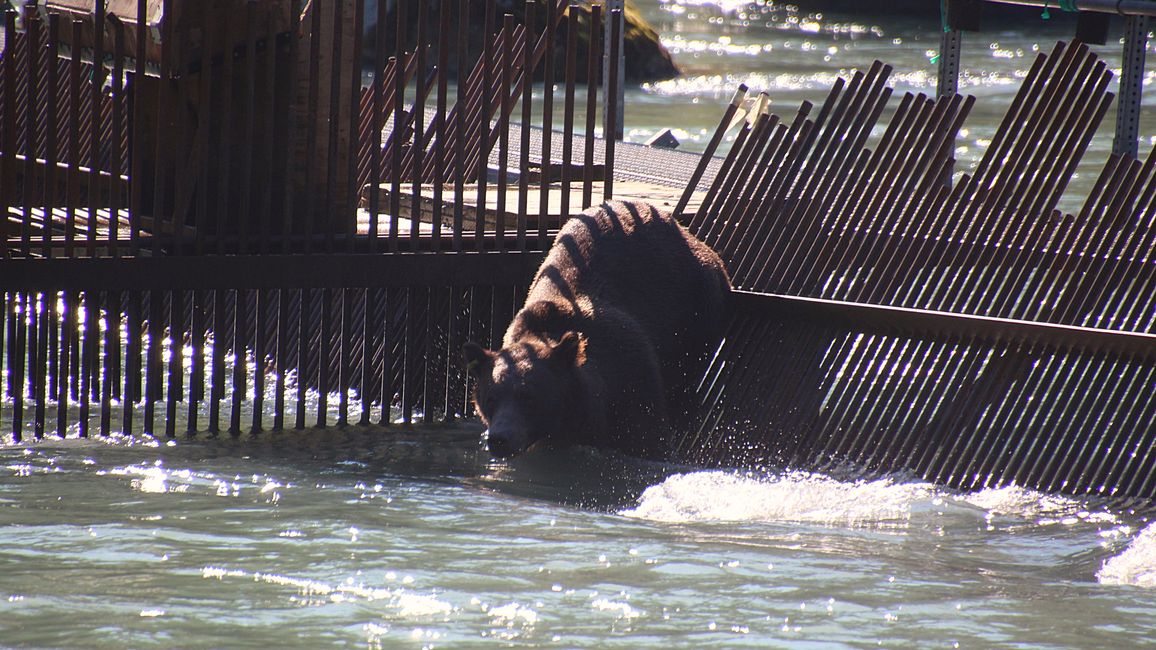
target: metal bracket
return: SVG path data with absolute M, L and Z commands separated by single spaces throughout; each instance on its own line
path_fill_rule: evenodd
M 1138 153 L 1139 121 L 1140 117 L 1148 31 L 1148 16 L 1129 16 L 1125 19 L 1124 42 L 1121 67 L 1122 71 L 1119 88 L 1116 129 L 1112 153 L 1123 156 L 1137 157 Z

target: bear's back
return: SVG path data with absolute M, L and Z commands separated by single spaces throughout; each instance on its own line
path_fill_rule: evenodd
M 685 231 L 669 214 L 643 202 L 610 201 L 572 217 L 561 229 L 531 288 L 529 298 L 567 302 L 577 311 L 596 317 L 598 313 L 613 310 L 630 315 L 648 333 L 661 359 L 670 354 L 671 350 L 715 336 L 722 303 L 729 284 L 722 262 L 714 252 Z

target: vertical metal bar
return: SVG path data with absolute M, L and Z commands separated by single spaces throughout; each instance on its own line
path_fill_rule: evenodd
M 141 328 L 142 296 L 140 291 L 129 291 L 124 293 L 124 314 L 126 338 L 124 346 L 122 404 L 122 433 L 129 435 L 134 434 L 134 416 L 140 395 L 142 326 Z
M 364 426 L 370 424 L 371 407 L 374 399 L 372 384 L 374 352 L 376 348 L 376 341 L 374 325 L 374 315 L 377 298 L 380 294 L 380 290 L 367 287 L 361 291 L 362 322 L 361 327 L 362 340 L 360 366 L 361 373 L 359 395 L 361 403 L 361 407 L 358 424 Z
M 459 0 L 458 11 L 457 67 L 458 73 L 456 115 L 456 135 L 454 141 L 454 206 L 453 249 L 457 251 L 462 249 L 462 232 L 464 228 L 464 189 L 466 172 L 465 167 L 465 133 L 467 126 L 465 108 L 468 102 L 467 83 L 462 83 L 467 75 L 469 56 L 469 0 Z M 387 410 L 388 392 L 383 387 L 383 413 Z M 383 414 L 383 418 L 388 422 L 388 417 Z
M 60 204 L 57 188 L 58 135 L 62 126 L 59 122 L 58 102 L 60 81 L 58 58 L 59 54 L 60 14 L 49 14 L 48 33 L 45 56 L 47 61 L 45 112 L 47 118 L 45 152 L 45 180 L 44 199 L 42 207 L 44 215 L 43 228 L 42 254 L 44 258 L 52 257 L 54 208 Z
M 343 427 L 348 425 L 349 395 L 352 384 L 351 377 L 351 362 L 353 343 L 352 289 L 342 288 L 337 291 L 341 306 L 340 319 L 338 326 L 339 351 L 338 382 L 339 400 L 337 412 L 337 426 Z
M 79 302 L 74 291 L 61 291 L 60 299 L 63 309 L 63 314 L 57 314 L 60 321 L 60 360 L 57 367 L 58 377 L 56 390 L 57 412 L 56 430 L 58 435 L 62 437 L 66 435 L 68 421 L 71 378 L 79 370 L 72 362 L 72 352 L 76 341 L 78 320 L 76 314 Z M 0 303 L 0 339 L 3 339 L 3 305 Z M 0 341 L 0 359 L 2 356 L 3 345 Z M 0 384 L 0 393 L 2 393 L 3 384 Z
M 576 84 L 576 59 L 579 24 L 578 20 L 579 6 L 573 2 L 567 9 L 567 16 L 564 82 L 564 101 L 562 155 L 560 181 L 560 204 L 559 215 L 561 220 L 567 219 L 571 213 L 570 200 L 573 159 L 574 122 Z
M 172 106 L 170 86 L 173 82 L 172 61 L 179 46 L 173 35 L 172 20 L 162 20 L 160 37 L 162 43 L 156 92 L 153 96 L 153 109 L 156 113 L 153 156 L 153 186 L 151 196 L 153 223 L 151 249 L 153 256 L 159 256 L 167 238 L 174 238 L 170 250 L 175 251 L 184 226 L 183 217 L 179 219 L 167 210 L 167 196 L 174 156 L 166 144 L 167 138 L 184 141 L 177 128 L 175 112 L 167 109 Z M 144 34 L 149 30 L 147 16 L 138 10 L 138 16 L 144 16 L 138 20 L 138 48 L 145 48 Z M 171 16 L 171 0 L 161 0 L 161 16 Z M 142 197 L 147 189 L 137 186 L 137 210 L 141 209 Z M 143 150 L 138 147 L 134 152 L 134 162 L 142 163 Z M 138 68 L 139 79 L 133 82 L 140 85 L 146 74 L 144 68 Z M 134 107 L 134 116 L 142 115 L 143 106 Z M 139 178 L 141 171 L 138 166 L 134 172 L 134 177 Z M 138 61 L 143 60 L 143 54 L 138 54 Z M 146 121 L 135 119 L 143 125 Z M 141 0 L 137 7 L 146 3 Z M 171 232 L 164 232 L 167 227 Z
M 1127 16 L 1124 22 L 1123 52 L 1121 65 L 1122 71 L 1119 87 L 1116 128 L 1113 144 L 1113 154 L 1135 158 L 1138 154 L 1138 143 L 1149 20 L 1147 16 Z
M 189 249 L 195 246 L 196 232 L 187 228 L 196 224 L 198 218 L 191 186 L 197 175 L 197 170 L 189 156 L 173 154 L 170 159 L 171 165 L 172 218 L 174 233 L 172 244 L 173 255 L 183 255 Z M 172 60 L 180 61 L 180 69 L 175 72 L 182 79 L 176 85 L 173 106 L 185 106 L 198 86 L 192 73 L 191 35 L 192 29 L 181 29 L 172 35 L 170 43 L 175 48 L 163 48 L 167 52 L 173 49 Z M 185 110 L 172 111 L 172 134 L 164 133 L 178 142 L 183 142 L 192 147 L 199 146 L 200 138 L 192 123 L 192 116 Z M 157 143 L 158 149 L 167 150 L 165 136 L 158 132 Z M 175 29 L 168 20 L 164 22 L 170 32 Z M 292 121 L 292 111 L 288 117 Z M 157 84 L 160 88 L 166 84 Z M 159 131 L 164 125 L 158 125 Z
M 97 322 L 100 316 L 100 310 L 97 300 L 95 291 L 84 291 L 83 295 L 85 316 L 83 330 L 83 337 L 80 354 L 80 366 L 78 370 L 81 375 L 81 383 L 79 395 L 79 411 L 78 415 L 79 429 L 79 436 L 83 438 L 88 437 L 90 426 L 89 420 L 91 399 L 95 396 L 93 383 L 96 373 L 94 361 L 96 357 L 96 348 L 98 344 L 96 340 Z M 10 344 L 13 339 L 9 337 Z
M 281 169 L 284 175 L 283 199 L 281 203 L 282 237 L 281 252 L 286 253 L 290 252 L 292 243 L 291 238 L 294 223 L 297 219 L 295 207 L 298 201 L 294 191 L 294 179 L 296 168 L 292 161 L 296 157 L 290 153 L 295 151 L 297 135 L 296 112 L 289 110 L 287 117 L 283 140 L 284 146 L 278 150 L 286 152 Z M 288 61 L 287 81 L 286 88 L 296 89 L 298 84 L 297 78 L 298 41 L 297 35 L 301 33 L 300 12 L 300 0 L 289 0 L 290 18 L 287 61 Z M 282 302 L 286 299 L 282 296 Z
M 433 339 L 439 332 L 438 313 L 434 304 L 434 290 L 428 285 L 420 288 L 419 305 L 426 317 L 426 326 L 422 332 L 422 346 L 420 350 L 420 357 L 416 363 L 417 373 L 422 380 L 421 387 L 421 407 L 423 422 L 428 424 L 433 422 L 433 412 L 432 395 L 434 387 L 435 364 L 439 361 L 433 347 Z
M 14 441 L 18 442 L 22 441 L 24 421 L 24 403 L 27 393 L 25 382 L 25 373 L 28 366 L 27 339 L 31 294 L 17 294 L 17 309 L 16 314 L 12 321 L 14 335 L 10 339 L 9 371 L 12 377 L 10 395 L 13 401 L 13 410 L 12 433 Z
M 398 243 L 401 208 L 402 158 L 402 146 L 405 139 L 404 120 L 405 76 L 402 71 L 407 67 L 406 49 L 409 32 L 407 10 L 408 2 L 395 2 L 396 29 L 395 36 L 396 49 L 395 54 L 392 133 L 390 137 L 392 156 L 390 164 L 391 195 L 389 238 L 389 248 L 391 252 L 398 250 Z
M 945 29 L 941 35 L 936 92 L 938 98 L 950 97 L 958 94 L 962 43 L 962 31 L 954 29 Z
M 406 424 L 412 424 L 417 395 L 415 395 L 412 377 L 418 373 L 418 369 L 415 365 L 417 346 L 416 341 L 417 333 L 416 320 L 418 313 L 414 286 L 407 286 L 405 292 L 406 308 L 404 326 L 404 337 L 402 357 L 402 421 Z M 482 156 L 483 162 L 486 156 Z M 492 33 L 487 30 L 487 34 Z
M 300 430 L 305 429 L 306 413 L 306 392 L 308 381 L 310 347 L 310 316 L 313 300 L 313 291 L 309 289 L 298 290 L 299 299 L 298 303 L 299 307 L 297 315 L 298 319 L 296 346 L 297 375 L 296 398 L 295 429 Z
M 260 78 L 262 96 L 260 104 L 254 103 L 252 110 L 256 122 L 256 113 L 260 110 L 261 122 L 265 123 L 261 153 L 256 164 L 261 168 L 257 182 L 260 194 L 257 212 L 259 242 L 255 248 L 258 253 L 270 253 L 272 244 L 271 222 L 273 218 L 273 205 L 276 152 L 276 132 L 277 116 L 282 114 L 277 99 L 277 80 L 280 75 L 277 65 L 277 35 L 274 28 L 274 16 L 271 11 L 260 26 L 264 34 L 264 56 L 259 68 L 249 82 L 256 86 Z M 252 56 L 257 57 L 255 41 Z
M 336 232 L 340 226 L 347 223 L 343 216 L 327 206 L 333 206 L 341 193 L 338 187 L 338 142 L 340 129 L 339 120 L 343 80 L 341 73 L 341 63 L 344 56 L 349 56 L 352 63 L 353 57 L 343 52 L 343 41 L 344 21 L 343 10 L 347 2 L 333 2 L 332 19 L 332 49 L 331 68 L 327 71 L 329 82 L 328 137 L 326 163 L 326 177 L 324 193 L 325 201 L 321 217 L 325 243 L 325 252 L 330 253 L 334 252 Z M 353 206 L 345 205 L 344 210 Z
M 398 294 L 399 289 L 381 289 L 381 332 L 380 336 L 382 363 L 380 395 L 381 395 L 381 415 L 379 423 L 383 426 L 389 426 L 392 422 L 392 407 L 396 393 L 394 389 L 393 379 L 395 372 L 394 366 L 395 362 L 394 348 L 398 346 L 395 340 L 395 310 L 400 301 Z
M 524 5 L 524 14 L 523 23 L 525 38 L 522 66 L 522 103 L 520 135 L 517 228 L 517 250 L 526 251 L 526 246 L 529 194 L 529 178 L 532 120 L 533 50 L 530 46 L 530 35 L 534 33 L 534 3 L 527 1 Z
M 143 191 L 142 166 L 144 156 L 142 147 L 145 120 L 141 119 L 143 108 L 143 90 L 147 60 L 145 49 L 148 24 L 147 0 L 137 0 L 136 9 L 136 27 L 134 49 L 134 68 L 132 84 L 131 111 L 131 130 L 129 134 L 129 190 L 130 254 L 135 257 L 139 255 L 140 249 L 141 212 Z M 152 232 L 153 239 L 159 237 L 160 212 L 154 209 Z M 161 118 L 159 103 L 153 109 L 159 112 L 154 116 L 159 122 Z M 147 421 L 145 425 L 148 432 L 152 434 L 152 423 Z M 160 174 L 160 169 L 156 168 L 153 173 Z
M 364 31 L 364 17 L 365 11 L 364 0 L 355 0 L 353 4 L 354 19 L 351 28 L 351 50 L 347 58 L 349 63 L 348 94 L 349 109 L 347 162 L 344 204 L 349 211 L 349 220 L 346 234 L 347 239 L 346 252 L 353 252 L 358 241 L 360 213 L 359 206 L 360 191 L 358 170 L 359 128 L 361 120 L 360 109 L 360 99 L 362 95 L 362 84 L 364 52 L 362 39 Z
M 190 375 L 188 395 L 187 428 L 187 433 L 191 435 L 199 430 L 198 413 L 205 396 L 205 305 L 207 292 L 194 290 L 190 294 L 190 313 L 189 324 L 191 357 L 188 362 L 190 367 Z
M 320 325 L 317 348 L 318 366 L 318 400 L 316 428 L 325 428 L 328 424 L 328 418 L 332 352 L 335 347 L 333 343 L 332 311 L 333 295 L 330 289 L 326 288 L 320 290 Z
M 276 349 L 275 357 L 276 365 L 276 374 L 274 390 L 274 409 L 272 431 L 280 431 L 284 429 L 286 392 L 286 375 L 289 370 L 289 354 L 290 304 L 292 300 L 289 288 L 282 287 L 277 289 L 275 329 Z
M 239 210 L 231 221 L 235 223 L 237 231 L 235 237 L 237 254 L 244 254 L 248 252 L 248 239 L 251 226 L 261 215 L 253 209 L 253 196 L 255 189 L 253 169 L 254 152 L 258 145 L 258 139 L 254 129 L 255 125 L 257 77 L 256 2 L 246 2 L 244 14 L 244 42 L 242 46 L 244 65 L 243 81 L 244 95 L 243 114 L 241 118 L 242 130 L 249 140 L 248 145 L 241 147 L 239 190 L 240 200 Z M 267 118 L 271 120 L 274 116 L 269 114 Z
M 317 117 L 320 110 L 320 55 L 322 28 L 321 13 L 322 9 L 311 1 L 308 5 L 310 15 L 309 46 L 310 50 L 308 71 L 307 102 L 306 119 L 310 120 L 306 134 L 306 150 L 304 184 L 305 191 L 304 204 L 304 253 L 312 252 L 312 242 L 315 231 L 315 221 L 319 212 L 317 205 L 314 177 L 319 156 L 318 129 Z
M 169 295 L 168 313 L 170 349 L 170 355 L 167 373 L 165 426 L 166 438 L 175 438 L 178 412 L 177 405 L 185 395 L 184 386 L 184 353 L 186 340 L 191 341 L 189 330 L 184 327 L 185 319 L 186 291 L 174 290 Z M 190 391 L 189 404 L 190 411 L 194 406 Z
M 412 206 L 410 218 L 410 244 L 415 251 L 419 246 L 422 217 L 422 186 L 425 166 L 424 149 L 426 145 L 423 141 L 425 129 L 425 102 L 428 92 L 428 78 L 426 57 L 429 45 L 427 29 L 428 17 L 428 2 L 418 2 L 418 24 L 414 51 L 416 75 L 415 98 L 411 106 L 412 139 L 410 150 L 413 169 L 412 180 Z
M 29 357 L 30 391 L 29 396 L 33 401 L 33 434 L 38 441 L 44 437 L 46 391 L 45 390 L 48 363 L 47 328 L 48 322 L 51 318 L 46 307 L 47 295 L 41 292 L 33 298 L 29 327 Z
M 595 138 L 595 130 L 597 106 L 599 60 L 601 49 L 601 5 L 595 4 L 590 6 L 590 22 L 588 38 L 589 52 L 587 72 L 586 103 L 586 125 L 584 137 L 584 151 L 582 205 L 587 207 L 592 204 L 593 184 L 593 169 Z M 546 246 L 544 233 L 540 231 L 540 246 Z
M 43 334 L 46 340 L 45 353 L 47 364 L 44 386 L 44 400 L 54 400 L 59 393 L 60 385 L 67 385 L 67 376 L 61 370 L 62 351 L 65 358 L 68 350 L 61 347 L 61 328 L 63 316 L 63 296 L 61 291 L 49 291 L 46 295 L 48 317 L 45 325 Z M 46 413 L 39 418 L 47 430 Z M 53 428 L 59 437 L 63 437 L 63 430 Z
M 434 131 L 433 211 L 432 220 L 432 248 L 435 253 L 441 251 L 442 245 L 441 241 L 444 216 L 443 196 L 448 162 L 447 138 L 449 55 L 451 30 L 450 25 L 450 2 L 444 1 L 439 4 L 437 47 L 437 83 Z M 368 411 L 366 410 L 364 419 L 368 420 Z
M 513 52 L 514 26 L 514 16 L 507 12 L 503 17 L 503 23 L 500 40 L 501 91 L 498 124 L 498 175 L 496 191 L 495 230 L 495 243 L 499 251 L 506 251 L 505 235 L 506 223 L 506 195 L 508 184 L 509 137 L 511 104 L 509 94 L 512 83 L 512 69 L 515 65 Z
M 111 83 L 112 125 L 110 133 L 109 196 L 108 213 L 109 234 L 108 238 L 110 253 L 113 257 L 120 257 L 120 216 L 124 200 L 119 191 L 124 153 L 122 136 L 124 112 L 124 63 L 125 49 L 124 26 L 123 21 L 116 17 L 111 20 L 114 39 L 113 67 Z
M 625 78 L 623 40 L 624 32 L 621 21 L 625 12 L 625 0 L 605 0 L 604 9 L 608 22 L 605 27 L 604 36 L 607 40 L 602 52 L 603 56 L 603 70 L 609 72 L 602 80 L 604 95 L 604 121 L 605 127 L 603 137 L 607 140 L 621 140 L 623 136 L 623 94 Z M 615 32 L 615 23 L 619 26 Z
M 17 66 L 15 62 L 16 57 L 11 54 L 16 51 L 15 43 L 17 38 L 16 25 L 16 13 L 10 8 L 4 11 L 5 31 L 8 53 L 0 62 L 3 73 L 3 103 L 0 107 L 0 116 L 2 120 L 0 127 L 0 190 L 7 196 L 14 196 L 15 189 L 15 159 L 17 121 L 15 104 Z M 0 237 L 0 259 L 10 257 L 10 246 L 7 221 L 9 207 L 6 200 L 0 207 L 4 211 Z M 73 48 L 74 58 L 78 48 Z
M 213 96 L 212 71 L 213 67 L 212 54 L 216 41 L 216 30 L 211 27 L 215 17 L 209 3 L 203 3 L 200 17 L 202 37 L 199 77 L 199 105 L 201 109 L 197 116 L 195 137 L 201 153 L 198 169 L 192 171 L 196 174 L 198 191 L 194 235 L 194 254 L 203 256 L 208 224 L 209 180 L 212 176 L 212 169 L 216 161 L 212 151 L 212 137 L 210 125 L 213 121 L 214 108 Z
M 385 42 L 387 22 L 387 3 L 378 1 L 375 31 L 375 61 L 373 69 L 373 81 L 370 87 L 372 97 L 369 165 L 370 169 L 369 181 L 370 187 L 368 207 L 369 211 L 368 248 L 371 253 L 377 251 L 379 231 L 380 199 L 380 190 L 382 179 L 382 138 L 384 114 L 384 95 L 387 76 L 385 72 L 387 63 Z M 391 66 L 395 74 L 399 74 L 395 57 Z
M 226 289 L 214 289 L 210 292 L 213 305 L 213 322 L 212 326 L 213 340 L 210 373 L 210 378 L 207 431 L 214 437 L 221 432 L 221 402 L 225 396 L 225 366 L 224 362 L 227 326 L 226 321 Z
M 234 437 L 241 433 L 241 413 L 243 400 L 247 392 L 246 382 L 248 371 L 247 353 L 249 346 L 248 334 L 249 330 L 247 310 L 248 300 L 246 291 L 238 289 L 229 292 L 233 300 L 233 319 L 231 324 L 232 334 L 233 370 L 230 391 L 231 402 L 229 432 Z
M 15 406 L 17 390 L 15 380 L 16 357 L 15 352 L 16 329 L 18 318 L 17 313 L 18 295 L 11 293 L 3 293 L 3 300 L 4 313 L 0 321 L 4 328 L 3 333 L 0 337 L 0 351 L 5 354 L 4 365 L 11 369 L 0 378 L 0 394 L 6 394 Z M 0 422 L 4 413 L 0 410 Z
M 615 142 L 622 137 L 621 132 L 622 127 L 620 111 L 622 102 L 619 96 L 622 89 L 622 83 L 619 77 L 622 71 L 621 60 L 621 44 L 623 28 L 623 10 L 615 9 L 610 13 L 610 30 L 611 40 L 609 48 L 608 90 L 606 99 L 607 110 L 604 116 L 605 126 L 603 135 L 605 148 L 604 161 L 604 198 L 609 201 L 613 197 Z
M 553 163 L 552 145 L 553 137 L 553 88 L 555 79 L 554 72 L 554 57 L 555 53 L 554 40 L 555 29 L 558 21 L 558 3 L 554 0 L 546 0 L 546 10 L 544 28 L 545 57 L 543 63 L 543 86 L 542 115 L 541 166 L 543 174 L 540 185 L 538 227 L 539 245 L 545 247 L 546 241 L 549 210 L 550 180 L 549 170 Z M 527 32 L 526 47 L 530 49 L 530 40 Z M 530 75 L 532 70 L 524 73 Z M 568 215 L 562 215 L 563 220 Z
M 14 365 L 11 361 L 12 341 L 11 343 L 10 328 L 14 320 L 9 313 L 11 309 L 11 295 L 0 290 L 0 364 L 11 369 Z M 7 372 L 0 375 L 0 402 L 7 396 L 11 398 L 13 393 L 12 386 L 12 372 Z M 0 432 L 3 431 L 4 410 L 0 408 Z
M 102 308 L 105 327 L 104 338 L 104 349 L 102 377 L 100 399 L 100 434 L 105 437 L 111 434 L 111 408 L 114 395 L 113 388 L 117 382 L 114 376 L 114 367 L 119 364 L 120 291 L 102 291 Z
M 80 141 L 81 117 L 81 56 L 80 47 L 70 47 L 68 72 L 68 147 L 67 162 L 70 172 L 67 177 L 66 188 L 67 195 L 64 234 L 64 257 L 71 258 L 75 255 L 74 244 L 76 233 L 76 209 L 79 203 L 79 194 L 78 171 L 81 164 Z M 75 20 L 71 22 L 72 43 L 78 42 L 82 31 L 83 21 Z M 0 255 L 4 255 L 4 251 L 0 251 Z
M 40 104 L 40 65 L 41 59 L 38 45 L 40 38 L 40 22 L 36 14 L 36 6 L 24 5 L 26 31 L 24 40 L 26 69 L 25 118 L 24 138 L 25 142 L 25 176 L 22 206 L 20 248 L 22 256 L 26 258 L 31 256 L 34 206 L 44 203 L 37 200 L 37 193 L 35 167 L 39 149 L 38 115 Z
M 68 348 L 63 348 L 61 356 L 60 337 L 60 330 L 64 317 L 64 295 L 59 291 L 47 291 L 45 300 L 49 314 L 49 319 L 45 325 L 44 334 L 49 347 L 46 351 L 47 359 L 47 374 L 45 378 L 45 399 L 55 399 L 60 392 L 60 385 L 68 386 L 67 366 Z M 64 357 L 64 370 L 61 370 L 61 357 Z M 59 430 L 58 435 L 65 436 Z
M 465 414 L 468 408 L 466 404 L 468 384 L 468 377 L 461 372 L 461 364 L 453 361 L 461 358 L 459 353 L 465 341 L 463 334 L 468 330 L 469 315 L 463 311 L 463 295 L 468 294 L 469 288 L 452 287 L 449 296 L 449 328 L 447 338 L 448 351 L 447 364 L 448 379 L 447 384 L 447 419 L 458 413 Z
M 478 119 L 479 141 L 477 164 L 475 175 L 477 186 L 477 209 L 475 221 L 475 245 L 478 250 L 484 249 L 484 236 L 487 208 L 488 158 L 492 144 L 489 139 L 490 132 L 489 123 L 492 106 L 494 47 L 492 36 L 494 29 L 495 0 L 485 0 L 485 12 L 483 32 L 483 47 L 481 55 L 482 83 L 480 102 L 480 111 Z M 409 415 L 405 415 L 405 421 L 409 423 Z
M 263 419 L 265 408 L 266 385 L 269 354 L 268 352 L 269 290 L 254 290 L 254 330 L 253 347 L 254 369 L 251 431 L 254 435 L 264 430 Z

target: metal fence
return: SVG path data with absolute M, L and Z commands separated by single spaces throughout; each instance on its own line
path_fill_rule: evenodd
M 905 94 L 875 145 L 866 146 L 892 90 L 886 84 L 889 69 L 880 63 L 837 84 L 821 107 L 806 105 L 788 121 L 755 104 L 690 227 L 724 257 L 738 290 L 736 316 L 704 381 L 701 425 L 681 442 L 681 455 L 700 462 L 777 462 L 813 468 L 849 463 L 870 471 L 906 470 L 956 487 L 977 488 L 1012 482 L 1052 490 L 1155 497 L 1156 371 L 1156 150 L 1143 161 L 1112 155 L 1077 216 L 1057 211 L 1058 201 L 1112 99 L 1106 66 L 1083 45 L 1061 43 L 1049 54 L 1039 55 L 976 169 L 951 183 L 954 141 L 973 99 Z
M 496 1 L 418 0 L 377 4 L 376 26 L 368 31 L 363 0 L 161 2 L 55 0 L 4 11 L 4 47 L 0 63 L 0 284 L 2 297 L 0 427 L 14 438 L 70 433 L 240 431 L 455 416 L 468 410 L 466 378 L 457 365 L 460 347 L 467 337 L 487 344 L 502 331 L 555 228 L 571 212 L 612 193 L 613 144 L 594 138 L 599 107 L 600 43 L 603 22 L 620 35 L 623 15 L 552 0 L 519 2 L 517 15 L 499 13 Z M 578 60 L 578 36 L 591 42 L 587 61 Z M 562 129 L 562 151 L 552 151 L 552 131 Z M 554 85 L 562 107 L 562 124 L 555 124 Z M 606 73 L 616 80 L 619 58 L 611 58 Z M 594 82 L 577 83 L 580 65 Z

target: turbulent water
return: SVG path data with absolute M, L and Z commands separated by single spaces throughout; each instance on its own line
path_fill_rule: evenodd
M 1156 637 L 1156 531 L 1148 505 L 1095 502 L 1010 488 L 961 495 L 902 476 L 873 480 L 768 469 L 742 473 L 644 463 L 588 450 L 535 453 L 509 463 L 492 463 L 479 445 L 480 426 L 344 429 L 172 442 L 132 437 L 0 446 L 0 647 L 462 647 L 498 645 L 565 647 L 1132 647 Z M 673 127 L 687 149 L 701 148 L 739 81 L 770 93 L 776 110 L 791 111 L 802 100 L 820 101 L 834 79 L 879 58 L 893 64 L 899 89 L 933 93 L 938 24 L 909 19 L 820 16 L 781 6 L 648 2 L 641 3 L 686 72 L 683 78 L 629 91 L 626 115 L 629 139 L 642 140 L 662 127 Z M 1040 20 L 1032 28 L 967 36 L 962 90 L 980 97 L 956 153 L 964 165 L 980 154 L 1036 51 L 1048 49 L 1071 28 Z M 1093 145 L 1069 206 L 1107 155 L 1111 124 Z M 1145 149 L 1152 145 L 1154 109 L 1149 102 L 1142 117 Z M 1118 42 L 1097 50 L 1118 67 Z
M 461 647 L 499 641 L 553 647 L 994 647 L 1127 647 L 1142 644 L 1156 632 L 1156 540 L 1144 514 L 1012 488 L 960 495 L 906 479 L 858 481 L 798 473 L 709 471 L 642 463 L 587 450 L 532 454 L 512 463 L 491 463 L 479 448 L 476 425 L 390 430 L 337 430 L 175 443 L 123 438 L 106 441 L 70 441 L 0 449 L 0 517 L 5 542 L 0 552 L 0 638 L 4 646 L 203 647 Z

